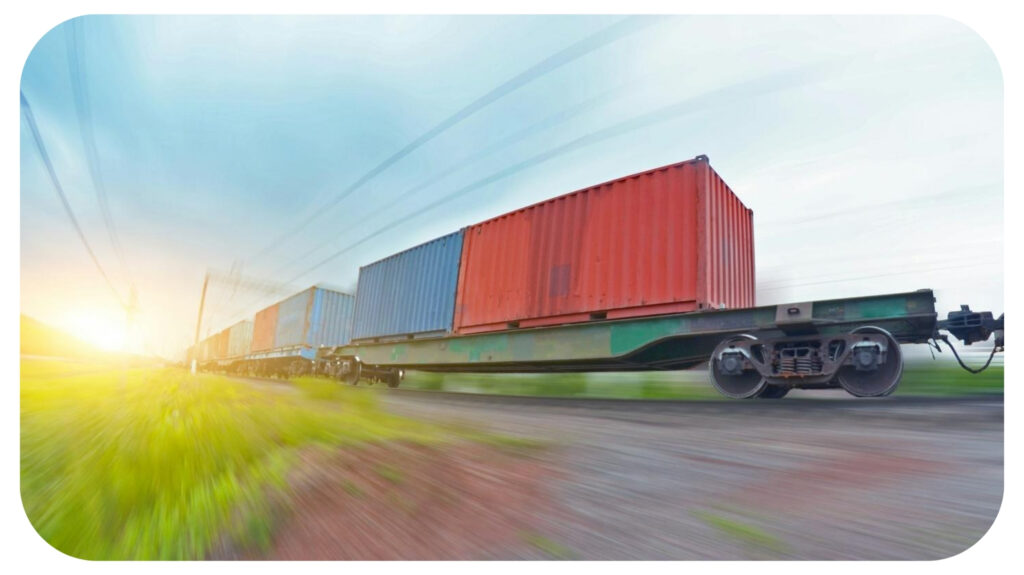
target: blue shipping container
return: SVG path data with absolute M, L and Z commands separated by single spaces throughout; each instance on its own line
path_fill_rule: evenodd
M 383 337 L 443 335 L 451 332 L 464 231 L 459 231 L 417 246 L 361 268 L 358 281 L 352 339 L 363 340 Z
M 297 346 L 309 346 L 315 349 L 321 346 L 343 345 L 350 342 L 352 319 L 355 298 L 348 294 L 318 287 L 312 287 L 281 302 L 278 307 L 278 315 L 274 343 L 274 349 Z

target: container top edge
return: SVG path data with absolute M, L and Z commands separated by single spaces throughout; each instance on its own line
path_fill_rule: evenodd
M 645 170 L 582 188 L 556 196 L 507 212 L 468 226 L 462 229 L 476 228 L 519 213 L 524 212 L 561 199 L 628 180 L 637 178 L 658 172 L 665 171 L 703 162 L 708 164 L 711 169 L 710 162 L 706 155 L 699 155 L 694 158 Z M 719 177 L 724 183 L 724 178 Z
M 389 260 L 396 258 L 405 254 L 425 247 L 435 243 L 452 237 L 464 232 L 467 228 L 472 226 L 467 226 L 450 233 L 426 241 L 375 261 L 364 265 L 360 266 L 360 270 L 371 267 Z

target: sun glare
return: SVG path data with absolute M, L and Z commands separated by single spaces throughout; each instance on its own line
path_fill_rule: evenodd
M 110 351 L 124 351 L 126 340 L 125 318 L 119 314 L 100 310 L 91 309 L 72 311 L 60 325 L 71 335 L 99 348 Z

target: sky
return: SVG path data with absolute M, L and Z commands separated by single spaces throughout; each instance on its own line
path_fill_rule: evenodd
M 23 115 L 21 141 L 21 312 L 106 345 L 178 357 L 192 340 L 204 274 L 212 270 L 203 335 L 253 315 L 257 310 L 315 283 L 354 291 L 360 266 L 470 224 L 537 201 L 702 154 L 754 213 L 758 305 L 933 288 L 940 314 L 961 305 L 1003 312 L 1003 88 L 999 64 L 984 40 L 963 24 L 941 17 L 806 17 L 438 16 L 396 17 L 86 16 L 60 24 L 40 39 L 25 64 L 21 87 L 58 180 L 117 297 L 91 261 L 65 212 Z M 128 299 L 133 285 L 139 308 L 130 327 L 116 298 Z M 231 272 L 251 279 L 263 289 L 232 289 Z

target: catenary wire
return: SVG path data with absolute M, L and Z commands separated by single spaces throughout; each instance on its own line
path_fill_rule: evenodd
M 548 57 L 493 89 L 434 126 L 378 164 L 286 232 L 277 236 L 250 259 L 260 258 L 282 245 L 324 214 L 338 205 L 355 191 L 422 146 L 487 106 L 541 77 L 604 46 L 654 24 L 657 20 L 647 17 L 632 16 L 624 19 L 591 35 Z
M 789 89 L 820 78 L 834 67 L 834 61 L 793 68 L 715 90 L 627 119 L 611 126 L 579 137 L 512 165 L 454 191 L 384 226 L 337 251 L 296 275 L 284 283 L 291 283 L 330 262 L 358 246 L 412 219 L 466 194 L 553 159 L 587 146 L 649 126 L 683 114 L 692 113 L 706 105 L 713 105 L 729 98 L 741 97 L 752 92 L 763 93 L 784 89 Z
M 111 212 L 105 182 L 100 169 L 99 155 L 96 146 L 89 96 L 86 86 L 86 78 L 87 72 L 84 59 L 80 57 L 82 48 L 79 36 L 81 20 L 77 19 L 69 22 L 66 31 L 68 63 L 73 98 L 81 135 L 88 170 L 97 198 L 104 225 L 107 231 L 114 252 L 119 262 L 122 273 L 130 285 L 133 283 L 130 272 Z
M 22 91 L 20 95 L 21 108 L 31 133 L 33 140 L 46 168 L 47 172 L 68 217 L 78 237 L 96 268 L 104 280 L 114 298 L 122 308 L 126 308 L 126 304 L 111 281 L 88 241 L 83 230 L 70 205 L 41 137 L 30 104 Z

